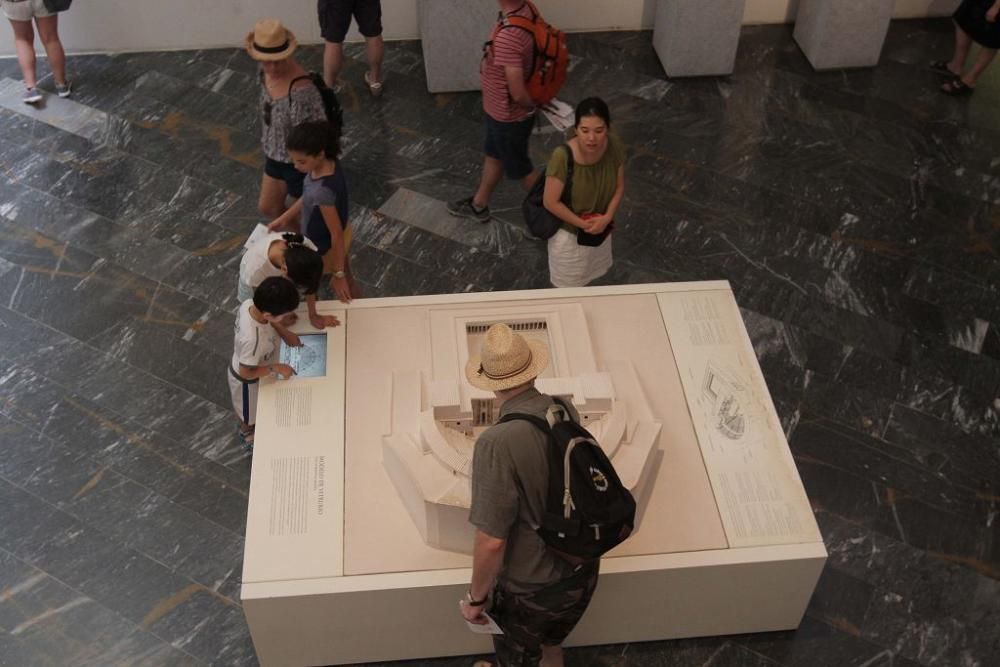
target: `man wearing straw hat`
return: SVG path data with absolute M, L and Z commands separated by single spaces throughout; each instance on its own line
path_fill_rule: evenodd
M 549 470 L 546 454 L 549 443 L 547 436 L 527 421 L 517 420 L 493 425 L 479 437 L 474 448 L 470 521 L 475 527 L 472 580 L 461 610 L 464 618 L 475 625 L 488 623 L 483 612 L 489 612 L 505 634 L 493 636 L 498 665 L 537 665 L 543 658 L 547 667 L 560 667 L 563 663 L 561 644 L 585 612 L 598 582 L 598 560 L 575 566 L 551 552 L 536 531 L 545 509 Z M 493 392 L 500 407 L 500 417 L 512 413 L 535 415 L 544 419 L 553 399 L 535 389 L 534 380 L 549 364 L 549 350 L 544 343 L 526 339 L 504 324 L 495 324 L 487 331 L 479 357 L 470 358 L 465 370 L 467 379 L 474 387 Z M 580 419 L 571 405 L 572 419 Z

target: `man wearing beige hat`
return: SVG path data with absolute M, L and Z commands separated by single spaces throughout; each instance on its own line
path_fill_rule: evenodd
M 560 667 L 563 663 L 561 644 L 585 612 L 597 584 L 599 560 L 574 565 L 555 554 L 536 532 L 544 513 L 549 480 L 548 436 L 527 421 L 517 420 L 494 424 L 480 435 L 474 448 L 470 521 L 475 527 L 472 581 L 461 608 L 463 617 L 471 623 L 486 624 L 485 611 L 495 620 L 505 634 L 493 636 L 497 663 L 502 666 L 537 665 L 543 658 L 547 667 Z M 472 386 L 495 393 L 501 417 L 512 413 L 532 415 L 545 419 L 554 399 L 537 391 L 533 383 L 549 364 L 549 350 L 544 343 L 526 339 L 504 324 L 495 324 L 487 331 L 479 357 L 470 358 L 465 373 Z M 578 421 L 579 416 L 570 405 L 571 418 Z

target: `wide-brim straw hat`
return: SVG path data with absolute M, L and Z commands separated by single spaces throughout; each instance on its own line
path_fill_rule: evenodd
M 540 375 L 547 368 L 549 361 L 549 349 L 543 342 L 528 340 L 514 332 L 506 324 L 495 324 L 489 328 L 483 341 L 480 356 L 470 358 L 466 364 L 465 373 L 468 380 L 474 387 L 489 391 L 500 391 L 510 389 L 524 384 Z
M 251 58 L 260 61 L 273 61 L 282 60 L 289 57 L 297 47 L 297 41 L 295 35 L 283 26 L 278 19 L 269 18 L 259 20 L 255 25 L 254 30 L 246 36 L 246 49 Z

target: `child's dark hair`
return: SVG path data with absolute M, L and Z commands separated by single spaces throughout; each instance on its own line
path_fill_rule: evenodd
M 600 97 L 591 97 L 585 99 L 578 104 L 575 110 L 575 121 L 574 126 L 578 128 L 583 118 L 593 116 L 601 118 L 609 129 L 611 126 L 610 112 L 607 104 Z
M 253 304 L 258 310 L 276 317 L 293 311 L 298 307 L 300 300 L 298 291 L 291 281 L 283 277 L 273 276 L 265 279 L 254 291 Z
M 288 278 L 301 290 L 308 295 L 314 294 L 318 291 L 323 272 L 323 261 L 319 253 L 305 245 L 303 235 L 296 233 L 286 233 L 281 236 L 287 245 L 284 258 Z
M 286 140 L 286 149 L 304 153 L 310 156 L 317 156 L 322 155 L 331 160 L 338 158 L 340 153 L 341 128 L 335 124 L 324 121 L 309 121 L 295 126 L 290 132 Z

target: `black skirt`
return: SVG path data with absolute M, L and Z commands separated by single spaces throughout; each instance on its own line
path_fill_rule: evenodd
M 994 0 L 963 0 L 961 4 L 952 17 L 960 28 L 971 36 L 974 41 L 984 47 L 994 49 L 1000 49 L 1000 21 L 991 23 L 986 20 L 986 12 L 994 5 Z

